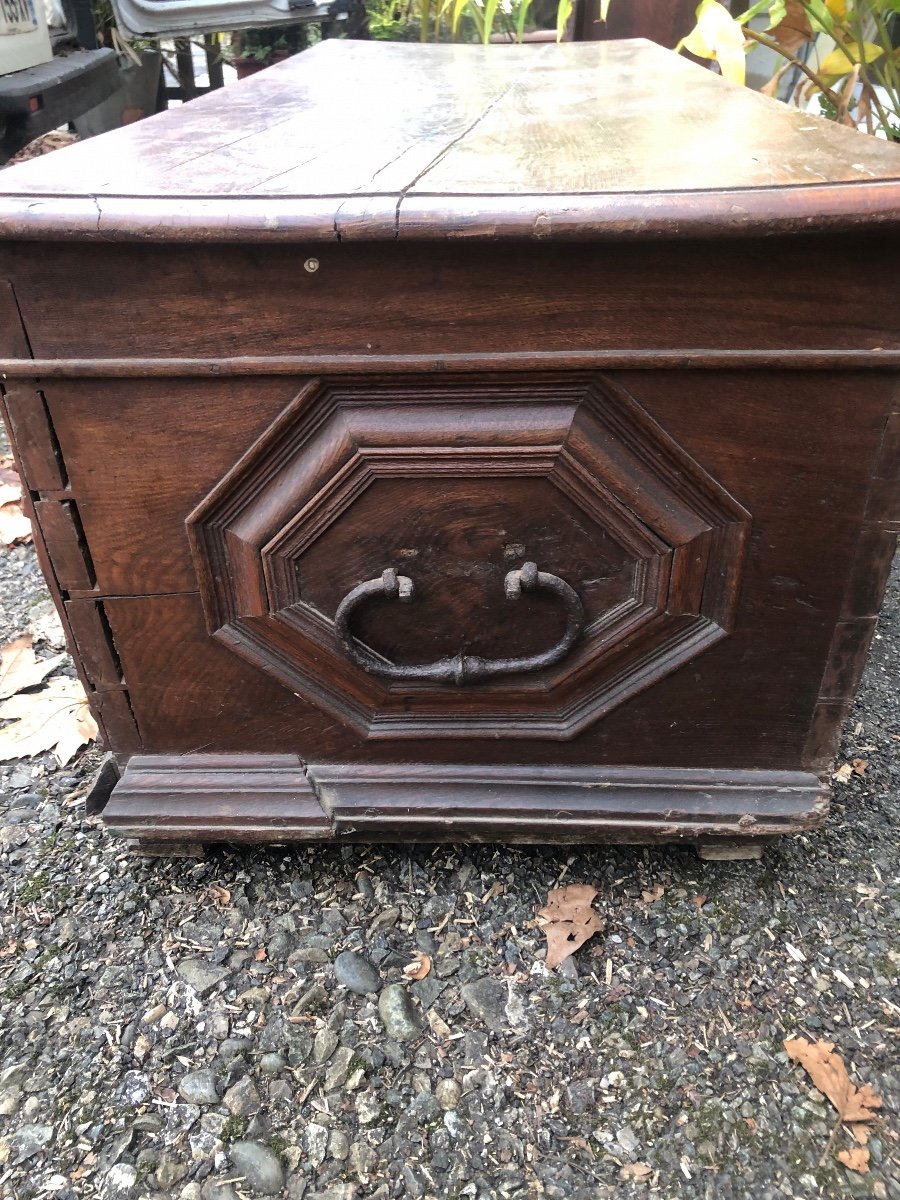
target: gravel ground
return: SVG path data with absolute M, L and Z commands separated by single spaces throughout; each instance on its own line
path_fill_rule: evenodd
M 900 755 L 900 571 L 896 571 L 871 662 L 844 739 L 841 759 L 864 758 L 870 767 L 842 786 L 825 831 L 780 842 L 760 862 L 701 864 L 689 850 L 628 848 L 378 847 L 211 850 L 204 861 L 147 859 L 85 818 L 83 794 L 97 751 L 60 771 L 48 757 L 0 767 L 0 1197 L 233 1199 L 243 1195 L 277 1194 L 308 1200 L 404 1197 L 697 1197 L 734 1198 L 870 1196 L 900 1198 L 897 927 Z M 869 1081 L 885 1101 L 884 1117 L 873 1126 L 871 1174 L 852 1175 L 835 1158 L 851 1142 L 825 1099 L 782 1051 L 782 1038 L 796 1034 L 833 1041 L 858 1082 Z M 554 885 L 592 882 L 606 930 L 580 949 L 567 972 L 546 972 L 535 911 Z M 43 583 L 30 547 L 0 554 L 0 643 L 36 624 L 48 654 L 54 637 Z M 427 977 L 409 983 L 402 970 L 422 952 L 433 961 Z

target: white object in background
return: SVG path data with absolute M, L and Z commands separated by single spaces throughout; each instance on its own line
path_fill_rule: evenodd
M 0 75 L 29 68 L 52 59 L 53 54 L 42 0 L 0 0 Z
M 190 36 L 198 33 L 262 27 L 278 24 L 327 20 L 330 14 L 330 0 L 112 0 L 112 7 L 119 30 L 126 37 L 167 37 Z

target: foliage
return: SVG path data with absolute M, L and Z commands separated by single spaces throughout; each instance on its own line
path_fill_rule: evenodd
M 226 57 L 232 60 L 249 60 L 265 64 L 290 56 L 307 48 L 309 44 L 309 26 L 304 24 L 274 26 L 265 28 L 251 28 L 232 34 Z
M 822 113 L 834 120 L 891 138 L 900 138 L 900 51 L 894 44 L 900 0 L 761 0 L 735 18 L 718 0 L 700 0 L 695 27 L 682 42 L 680 47 L 699 57 L 716 61 L 724 77 L 743 84 L 745 75 L 745 51 L 758 43 L 786 60 L 763 90 L 774 95 L 788 78 L 787 94 L 781 97 L 798 104 L 816 98 Z M 756 26 L 764 21 L 768 24 L 762 32 Z

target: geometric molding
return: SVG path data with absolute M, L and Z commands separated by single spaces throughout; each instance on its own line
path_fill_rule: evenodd
M 726 636 L 732 628 L 750 519 L 746 511 L 659 427 L 624 388 L 597 374 L 325 380 L 310 382 L 188 518 L 187 526 L 209 632 L 231 650 L 369 738 L 569 738 Z M 416 598 L 401 607 L 384 598 L 367 602 L 353 631 L 370 655 L 399 666 L 474 650 L 490 658 L 534 654 L 555 642 L 564 613 L 550 596 L 531 590 L 511 612 L 504 605 L 504 577 L 530 559 L 575 590 L 584 606 L 585 628 L 563 659 L 537 670 L 469 682 L 385 678 L 352 661 L 335 630 L 335 614 L 346 593 L 390 569 L 414 580 Z
M 558 842 L 688 842 L 709 845 L 753 841 L 813 828 L 821 823 L 827 811 L 828 789 L 814 775 L 800 771 L 614 767 L 487 766 L 452 764 L 304 764 L 293 755 L 133 755 L 101 812 L 111 833 L 152 842 L 269 842 L 333 840 Z
M 160 841 L 281 842 L 287 840 L 316 840 L 333 837 L 331 820 L 321 807 L 298 757 L 292 755 L 198 754 L 190 755 L 133 755 L 102 810 L 104 823 L 114 834 Z
M 814 774 L 798 771 L 616 766 L 498 766 L 416 763 L 398 764 L 306 763 L 307 775 L 339 837 L 393 841 L 446 840 L 471 836 L 484 841 L 611 842 L 630 843 L 761 839 L 809 829 L 819 826 L 827 815 L 829 790 Z

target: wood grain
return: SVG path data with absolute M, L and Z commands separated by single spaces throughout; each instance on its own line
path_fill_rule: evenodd
M 557 366 L 585 366 L 576 356 L 660 351 L 688 359 L 717 351 L 870 351 L 875 359 L 900 347 L 895 317 L 900 237 L 869 233 L 835 241 L 824 237 L 717 243 L 714 255 L 702 242 L 531 247 L 526 254 L 514 246 L 455 245 L 334 247 L 316 252 L 320 267 L 312 276 L 303 269 L 309 249 L 236 246 L 227 252 L 196 245 L 172 255 L 149 246 L 0 246 L 0 262 L 16 270 L 18 298 L 37 358 L 113 358 L 326 356 L 329 373 L 340 373 L 342 356 L 353 356 L 348 369 L 377 371 L 382 354 L 395 359 L 393 370 L 415 370 L 415 359 L 397 363 L 398 356 L 428 354 L 446 369 L 461 365 L 450 356 L 472 355 L 475 369 L 492 369 L 487 355 L 574 355 Z M 825 305 L 808 281 L 813 262 L 828 261 L 830 286 L 846 299 L 843 305 Z M 77 291 L 79 322 L 71 321 L 73 288 Z M 359 312 L 349 301 L 361 297 Z M 508 359 L 493 363 L 505 371 Z
M 682 235 L 715 226 L 718 236 L 761 228 L 804 231 L 876 220 L 897 224 L 900 189 L 900 152 L 881 142 L 740 88 L 668 51 L 643 40 L 536 46 L 406 45 L 333 39 L 246 81 L 109 135 L 12 168 L 0 181 L 4 237 L 158 240 L 254 239 L 320 240 L 453 237 L 522 238 Z M 343 81 L 352 77 L 356 104 L 347 105 Z

